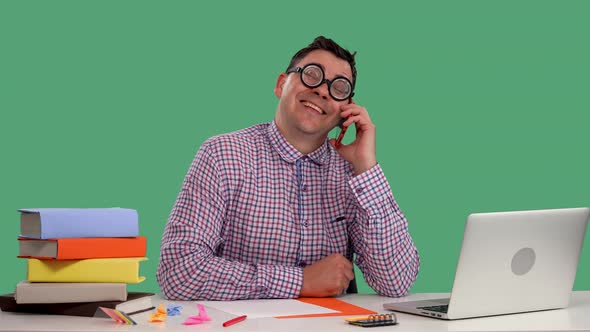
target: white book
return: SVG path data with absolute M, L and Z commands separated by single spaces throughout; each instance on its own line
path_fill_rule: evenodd
M 22 281 L 16 285 L 15 298 L 17 304 L 36 303 L 73 303 L 86 302 L 109 301 L 127 301 L 127 291 L 125 283 L 33 283 L 26 281 Z

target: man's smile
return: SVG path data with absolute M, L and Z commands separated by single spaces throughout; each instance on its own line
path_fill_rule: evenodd
M 326 113 L 322 108 L 315 104 L 311 102 L 304 100 L 303 99 L 302 104 L 305 106 L 314 110 L 320 114 L 325 115 Z

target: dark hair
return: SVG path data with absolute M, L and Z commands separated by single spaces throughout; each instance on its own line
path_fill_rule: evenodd
M 350 65 L 352 73 L 352 79 L 353 91 L 355 86 L 357 73 L 355 63 L 355 58 L 356 52 L 351 53 L 347 50 L 343 48 L 331 39 L 327 38 L 323 36 L 317 36 L 308 46 L 304 48 L 299 50 L 292 58 L 286 71 L 288 71 L 292 68 L 303 58 L 312 51 L 317 50 L 325 50 L 330 52 L 339 58 L 347 61 Z

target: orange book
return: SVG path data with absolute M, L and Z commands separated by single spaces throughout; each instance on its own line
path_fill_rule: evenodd
M 146 238 L 142 236 L 137 237 L 119 238 L 64 238 L 39 240 L 41 239 L 18 238 L 19 244 L 19 253 L 18 257 L 23 258 L 51 259 L 62 260 L 100 258 L 143 257 L 146 256 Z

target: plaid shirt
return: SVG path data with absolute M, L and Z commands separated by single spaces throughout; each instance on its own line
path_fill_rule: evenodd
M 178 300 L 223 300 L 269 298 L 298 298 L 303 282 L 303 268 L 333 253 L 339 253 L 351 260 L 355 253 L 355 263 L 363 273 L 367 283 L 380 294 L 388 296 L 404 296 L 416 278 L 419 267 L 418 253 L 407 229 L 407 222 L 394 199 L 387 181 L 379 165 L 355 177 L 351 166 L 327 142 L 315 151 L 307 155 L 302 154 L 286 141 L 273 122 L 257 125 L 235 132 L 210 138 L 200 148 L 187 174 L 164 231 L 157 277 L 161 289 L 167 298 Z

